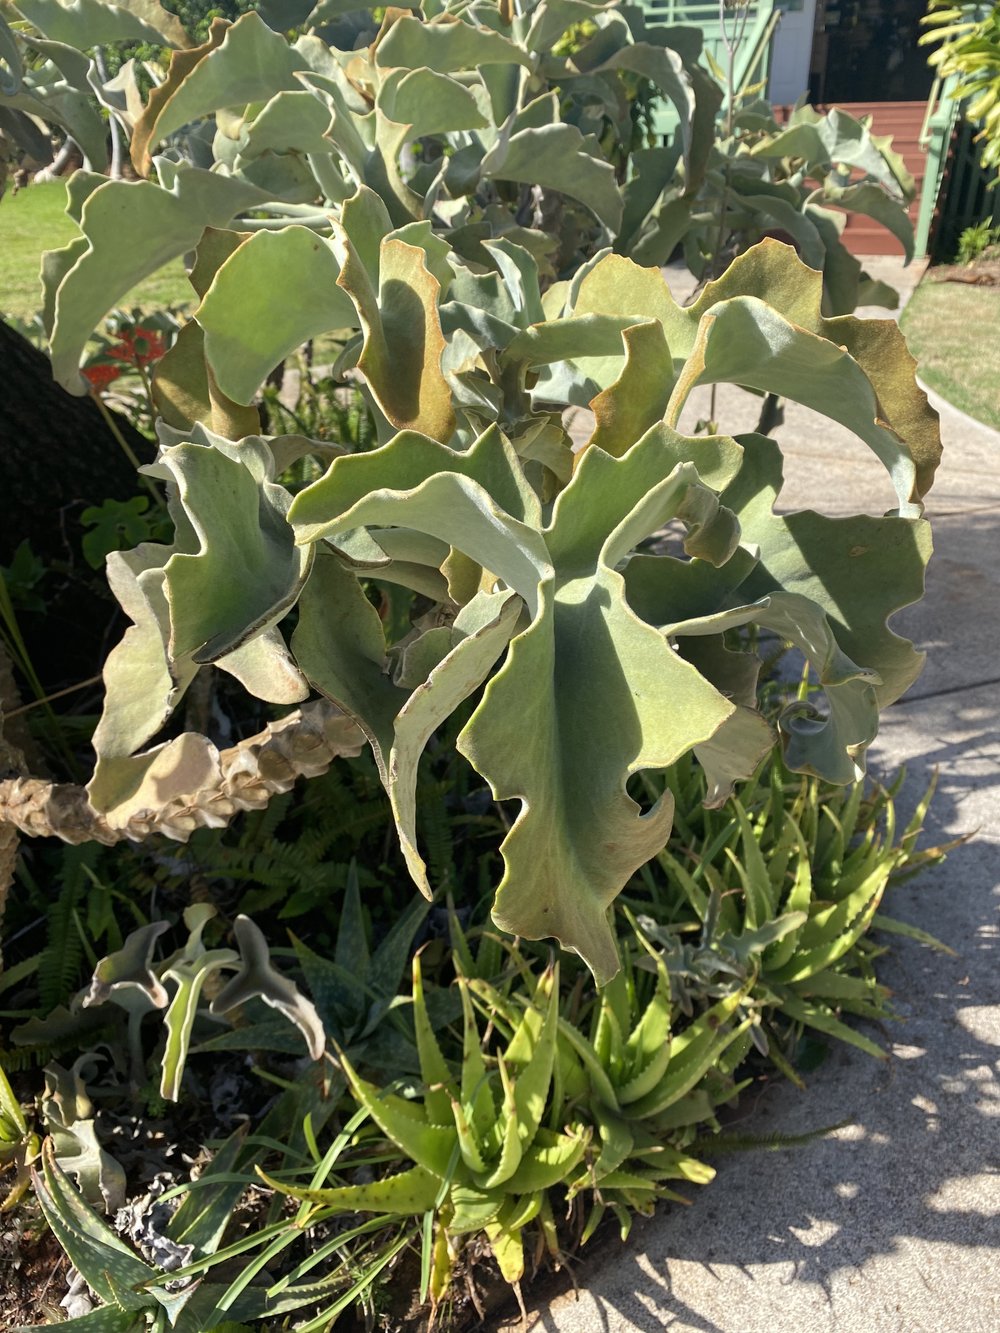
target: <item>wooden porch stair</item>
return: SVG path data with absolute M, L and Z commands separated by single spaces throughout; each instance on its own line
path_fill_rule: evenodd
M 919 139 L 927 104 L 921 102 L 891 102 L 837 103 L 838 107 L 855 117 L 872 116 L 871 132 L 880 136 L 892 134 L 892 148 L 901 155 L 917 186 L 916 194 L 908 210 L 911 220 L 916 228 L 926 166 L 926 151 L 919 146 Z M 902 255 L 903 247 L 895 237 L 872 219 L 859 214 L 847 213 L 848 221 L 842 238 L 848 251 L 855 256 Z

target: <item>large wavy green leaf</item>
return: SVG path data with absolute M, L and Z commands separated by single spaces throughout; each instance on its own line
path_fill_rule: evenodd
M 155 130 L 159 115 L 201 61 L 222 44 L 229 25 L 222 19 L 214 18 L 206 40 L 202 45 L 171 53 L 166 78 L 150 89 L 143 110 L 135 119 L 132 129 L 129 150 L 134 169 L 143 178 L 148 177 L 152 165 L 151 150 L 156 144 Z
M 624 211 L 615 248 L 618 253 L 629 253 L 631 243 L 639 234 L 641 226 L 673 179 L 680 151 L 679 146 L 638 149 L 632 156 L 632 174 L 622 188 Z
M 226 32 L 223 40 L 200 59 L 177 85 L 168 99 L 158 106 L 155 120 L 148 133 L 148 143 L 153 144 L 190 122 L 222 109 L 266 101 L 280 91 L 301 91 L 301 85 L 295 77 L 296 71 L 309 68 L 307 59 L 282 36 L 272 31 L 254 11 L 242 15 Z
M 673 814 L 668 800 L 644 815 L 626 792 L 627 777 L 641 769 L 665 767 L 694 744 L 711 737 L 734 707 L 629 608 L 616 564 L 624 552 L 680 511 L 690 488 L 700 485 L 693 465 L 674 462 L 653 437 L 618 460 L 590 448 L 557 504 L 546 535 L 553 571 L 540 587 L 539 611 L 528 630 L 514 639 L 505 665 L 488 686 L 482 702 L 459 740 L 459 748 L 487 779 L 497 800 L 520 798 L 522 810 L 502 848 L 506 867 L 493 912 L 498 924 L 533 938 L 551 935 L 581 954 L 602 983 L 619 966 L 604 912 L 632 873 L 664 844 Z M 522 743 L 509 744 L 515 726 Z
M 239 212 L 262 201 L 262 194 L 253 187 L 196 167 L 179 168 L 168 187 L 142 182 L 109 181 L 92 192 L 83 204 L 80 224 L 88 245 L 81 250 L 77 241 L 71 242 L 69 258 L 76 256 L 67 271 L 50 270 L 59 281 L 54 300 L 54 318 L 50 349 L 54 378 L 72 393 L 84 393 L 89 387 L 79 374 L 79 362 L 87 341 L 103 316 L 137 284 L 168 262 L 196 248 L 206 226 L 225 227 Z
M 621 336 L 625 346 L 625 361 L 619 378 L 592 399 L 590 405 L 595 417 L 595 429 L 588 443 L 618 457 L 625 452 L 658 421 L 663 419 L 669 401 L 673 380 L 672 359 L 661 325 L 655 321 L 648 321 L 623 330 Z
M 811 166 L 859 168 L 874 179 L 891 184 L 901 196 L 912 197 L 914 189 L 913 179 L 900 156 L 890 150 L 891 139 L 872 136 L 868 127 L 848 114 L 835 108 L 822 116 L 808 105 L 797 109 L 789 126 L 777 134 L 764 139 L 751 149 L 752 156 L 759 158 L 799 158 Z
M 480 562 L 534 605 L 538 573 L 547 566 L 546 548 L 537 529 L 541 512 L 539 501 L 523 476 L 516 454 L 496 426 L 486 431 L 468 451 L 457 452 L 413 432 L 403 432 L 380 451 L 336 459 L 325 476 L 296 496 L 288 516 L 299 542 L 310 543 L 348 533 L 361 526 L 383 527 L 397 522 L 405 502 L 405 525 L 472 554 L 471 546 L 483 553 Z
M 680 120 L 682 139 L 687 149 L 691 142 L 691 121 L 695 108 L 695 93 L 690 78 L 685 70 L 682 57 L 668 46 L 654 46 L 648 42 L 638 41 L 622 47 L 601 64 L 586 71 L 591 75 L 612 71 L 627 71 L 649 81 L 675 106 Z
M 532 59 L 519 45 L 500 34 L 447 15 L 429 23 L 410 16 L 397 17 L 376 47 L 375 61 L 384 68 L 428 69 L 443 74 L 474 69 L 491 64 L 532 66 Z
M 338 283 L 340 267 L 330 242 L 304 226 L 292 225 L 278 231 L 257 233 L 249 238 L 221 265 L 195 316 L 205 335 L 205 353 L 221 390 L 238 403 L 249 404 L 271 370 L 306 341 L 334 329 L 358 327 L 354 305 Z M 275 304 L 274 293 L 280 289 L 284 300 Z
M 497 505 L 501 485 L 528 512 L 516 483 L 517 463 L 500 435 L 492 430 L 466 455 L 403 438 L 375 454 L 336 460 L 326 477 L 296 498 L 290 517 L 302 540 L 333 539 L 360 526 L 401 523 L 439 538 L 493 572 L 523 597 L 533 621 L 513 641 L 506 661 L 459 741 L 463 752 L 491 784 L 498 799 L 522 799 L 522 813 L 503 846 L 507 869 L 495 906 L 499 924 L 536 938 L 553 934 L 584 957 L 600 978 L 612 975 L 618 964 L 604 912 L 629 877 L 665 840 L 672 815 L 666 804 L 644 817 L 624 789 L 627 777 L 643 767 L 664 767 L 696 743 L 709 738 L 734 708 L 627 605 L 617 564 L 635 544 L 673 516 L 683 516 L 691 493 L 704 494 L 686 440 L 667 441 L 655 432 L 618 461 L 600 449 L 588 449 L 545 530 L 529 526 Z M 364 656 L 371 699 L 358 707 L 370 709 L 369 729 L 385 751 L 395 701 L 382 664 L 381 630 L 372 623 Z M 732 476 L 740 456 L 734 446 L 724 478 Z M 311 672 L 297 640 L 293 650 L 309 676 Z M 356 667 L 342 672 L 348 681 L 362 678 Z M 510 744 L 515 727 L 524 744 Z
M 35 118 L 44 124 L 58 125 L 76 140 L 84 156 L 86 165 L 95 171 L 103 170 L 107 162 L 107 131 L 94 102 L 88 76 L 92 70 L 92 62 L 77 50 L 61 42 L 24 39 L 29 48 L 26 68 L 14 35 L 4 18 L 0 15 L 0 53 L 6 67 L 0 86 L 0 104 L 9 114 Z M 15 121 L 16 137 L 25 130 L 40 135 L 35 121 Z M 46 138 L 42 136 L 42 150 L 51 153 Z
M 920 499 L 930 485 L 941 455 L 939 420 L 915 381 L 913 362 L 895 320 L 862 320 L 849 316 L 827 319 L 822 316 L 823 275 L 803 264 L 787 246 L 767 240 L 736 259 L 721 279 L 707 284 L 695 302 L 683 309 L 675 302 L 662 275 L 614 255 L 601 260 L 581 279 L 573 313 L 630 314 L 661 321 L 675 363 L 687 363 L 668 415 L 674 420 L 693 384 L 726 381 L 773 391 L 818 410 L 847 426 L 871 447 L 892 476 L 902 513 L 912 518 L 920 513 Z
M 17 10 L 46 37 L 82 49 L 117 42 L 147 42 L 184 48 L 191 44 L 180 20 L 155 0 L 123 0 L 123 4 L 113 4 L 98 0 L 18 0 Z
M 240 148 L 240 160 L 244 162 L 268 151 L 279 154 L 330 153 L 335 145 L 325 137 L 332 118 L 325 104 L 310 91 L 286 91 L 276 93 L 246 127 L 245 139 Z
M 828 517 L 810 510 L 776 515 L 773 508 L 782 484 L 781 452 L 775 441 L 758 435 L 738 437 L 745 450 L 744 465 L 738 478 L 723 492 L 723 501 L 739 518 L 744 544 L 759 548 L 759 560 L 740 582 L 750 601 L 782 590 L 805 596 L 825 610 L 838 643 L 848 658 L 873 670 L 880 677 L 874 689 L 883 708 L 900 696 L 918 676 L 925 656 L 886 624 L 895 612 L 920 599 L 924 586 L 924 571 L 931 552 L 930 526 L 925 520 L 866 516 Z M 733 590 L 728 586 L 722 595 L 733 598 Z
M 623 200 L 616 181 L 614 167 L 601 156 L 595 144 L 589 143 L 576 127 L 567 123 L 522 130 L 508 138 L 501 137 L 482 160 L 480 169 L 483 179 L 509 180 L 556 190 L 582 202 L 614 233 L 622 220 Z
M 412 429 L 444 441 L 452 436 L 456 423 L 450 389 L 440 365 L 445 345 L 437 306 L 441 285 L 428 266 L 425 250 L 391 235 L 381 240 L 377 288 L 370 272 L 344 230 L 335 235 L 334 246 L 341 268 L 336 284 L 350 295 L 364 334 L 364 344 L 358 363 L 383 413 L 398 430 Z
M 173 660 L 189 656 L 198 663 L 215 661 L 232 652 L 279 619 L 294 602 L 308 575 L 312 552 L 296 545 L 286 516 L 291 497 L 275 480 L 274 457 L 261 437 L 248 437 L 235 444 L 196 426 L 190 442 L 163 448 L 156 468 L 172 477 L 196 542 L 191 550 L 176 550 L 164 566 L 165 589 L 170 611 L 170 652 Z
M 90 799 L 97 809 L 104 809 L 122 799 L 130 777 L 141 774 L 130 758 L 161 729 L 198 670 L 192 662 L 168 662 L 166 650 L 170 620 L 163 586 L 163 567 L 171 551 L 166 547 L 145 544 L 128 553 L 115 552 L 108 556 L 107 569 L 109 585 L 132 624 L 106 659 L 103 672 L 105 691 L 104 711 L 92 738 L 98 762 L 90 787 Z
M 878 710 L 900 696 L 918 676 L 924 657 L 887 626 L 892 614 L 922 596 L 924 569 L 930 554 L 930 531 L 926 521 L 864 516 L 829 518 L 811 511 L 777 516 L 773 508 L 783 482 L 778 444 L 764 436 L 740 436 L 745 456 L 738 476 L 722 493 L 722 503 L 738 516 L 743 546 L 718 570 L 698 559 L 686 563 L 666 557 L 669 569 L 657 568 L 664 557 L 641 555 L 631 560 L 625 574 L 630 602 L 643 617 L 684 641 L 684 636 L 716 634 L 728 626 L 755 623 L 796 644 L 811 663 L 829 702 L 829 720 L 795 704 L 780 722 L 789 765 L 836 782 L 854 781 L 875 730 Z M 713 740 L 724 742 L 724 729 Z
M 913 226 L 903 206 L 875 184 L 869 182 L 840 188 L 827 184 L 823 193 L 823 200 L 837 208 L 866 215 L 885 226 L 900 242 L 908 264 L 914 257 L 914 235 Z
M 409 126 L 408 139 L 457 131 L 484 128 L 489 124 L 488 105 L 483 87 L 471 88 L 433 69 L 418 68 L 393 70 L 384 75 L 375 105 L 391 121 Z
M 737 297 L 711 308 L 702 319 L 697 342 L 673 393 L 666 419 L 676 421 L 691 389 L 700 384 L 733 383 L 786 397 L 810 407 L 851 430 L 872 449 L 889 472 L 903 512 L 912 517 L 920 511 L 915 501 L 916 467 L 910 450 L 895 432 L 883 426 L 876 391 L 856 360 L 833 342 L 797 328 L 757 297 Z
M 104 665 L 105 703 L 93 740 L 97 763 L 88 791 L 92 805 L 121 821 L 155 797 L 160 803 L 196 792 L 216 770 L 218 753 L 202 736 L 187 734 L 145 753 L 136 753 L 162 730 L 198 671 L 193 644 L 203 632 L 227 639 L 213 660 L 259 698 L 282 705 L 302 701 L 309 692 L 280 635 L 270 624 L 295 595 L 309 563 L 308 554 L 294 548 L 287 524 L 281 541 L 282 507 L 288 496 L 268 479 L 274 466 L 269 449 L 261 439 L 248 439 L 241 447 L 199 429 L 198 443 L 165 448 L 158 472 L 180 484 L 170 504 L 177 531 L 176 548 L 150 544 L 108 556 L 108 582 L 132 624 Z M 171 598 L 180 600 L 184 611 L 171 624 Z M 246 583 L 232 577 L 238 568 L 247 572 Z M 263 562 L 267 578 L 257 578 Z M 256 571 L 252 551 L 258 551 Z
M 152 379 L 152 394 L 158 410 L 167 426 L 186 432 L 200 422 L 230 440 L 256 433 L 260 424 L 256 408 L 239 404 L 224 394 L 206 358 L 204 334 L 200 325 L 192 318 L 180 330 L 173 344 L 155 367 Z M 199 243 L 188 279 L 199 298 L 203 298 L 220 268 L 239 246 L 249 239 L 250 233 L 207 228 Z
M 386 646 L 380 619 L 353 573 L 333 557 L 321 558 L 299 602 L 299 622 L 291 643 L 297 662 L 313 685 L 356 720 L 369 738 L 390 801 L 403 853 L 414 882 L 428 898 L 432 893 L 424 861 L 417 848 L 416 789 L 419 760 L 431 735 L 483 681 L 513 635 L 523 602 L 511 593 L 481 594 L 459 612 L 452 625 L 439 631 L 445 642 L 436 646 L 434 663 L 412 691 L 396 687 L 387 673 Z
M 802 650 L 824 692 L 829 712 L 824 716 L 810 702 L 794 703 L 784 709 L 777 724 L 784 738 L 786 761 L 793 770 L 812 773 L 834 783 L 849 784 L 864 775 L 864 756 L 878 729 L 877 673 L 850 660 L 839 646 L 822 608 L 810 599 L 793 593 L 777 592 L 756 602 L 695 620 L 660 627 L 665 635 L 715 635 L 753 623 Z

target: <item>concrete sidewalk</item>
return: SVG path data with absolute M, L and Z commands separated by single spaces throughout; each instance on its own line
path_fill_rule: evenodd
M 721 1157 L 717 1180 L 695 1194 L 690 1209 L 674 1208 L 636 1226 L 624 1247 L 613 1237 L 575 1266 L 579 1299 L 571 1291 L 531 1310 L 529 1327 L 553 1333 L 686 1330 L 721 1333 L 999 1333 L 1000 1323 L 1000 737 L 997 702 L 1000 689 L 1000 435 L 933 400 L 942 415 L 945 459 L 927 505 L 937 545 L 924 602 L 896 616 L 893 626 L 929 651 L 927 667 L 907 698 L 887 712 L 872 763 L 874 773 L 888 777 L 905 761 L 911 806 L 937 766 L 941 779 L 927 828 L 934 842 L 972 831 L 976 836 L 935 870 L 894 891 L 886 910 L 937 935 L 957 951 L 954 959 L 899 939 L 883 962 L 880 978 L 893 989 L 903 1021 L 874 1034 L 893 1054 L 887 1065 L 836 1044 L 803 1093 L 776 1080 L 746 1112 L 747 1133 L 799 1133 L 848 1119 L 853 1123 L 827 1139 L 795 1150 Z M 862 446 L 793 407 L 779 433 L 788 458 L 785 505 L 838 513 L 882 510 L 881 469 Z M 732 416 L 748 409 L 737 390 L 718 406 L 724 430 L 747 428 Z M 1000 338 L 1000 292 L 996 329 L 982 336 Z

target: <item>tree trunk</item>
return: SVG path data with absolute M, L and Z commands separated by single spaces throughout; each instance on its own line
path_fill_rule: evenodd
M 52 380 L 49 358 L 0 320 L 0 380 L 4 387 L 0 400 L 0 563 L 7 565 L 20 542 L 28 537 L 35 552 L 44 559 L 61 558 L 67 549 L 66 526 L 74 526 L 82 508 L 109 498 L 126 500 L 141 492 L 139 478 L 91 398 L 71 396 Z M 153 459 L 154 446 L 122 416 L 114 413 L 117 429 L 143 463 Z

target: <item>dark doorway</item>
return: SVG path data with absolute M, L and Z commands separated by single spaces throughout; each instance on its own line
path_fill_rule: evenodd
M 927 99 L 933 76 L 927 64 L 928 48 L 916 45 L 921 31 L 919 21 L 926 9 L 926 0 L 817 0 L 816 21 L 810 73 L 810 99 L 815 105 L 843 102 L 920 101 Z

